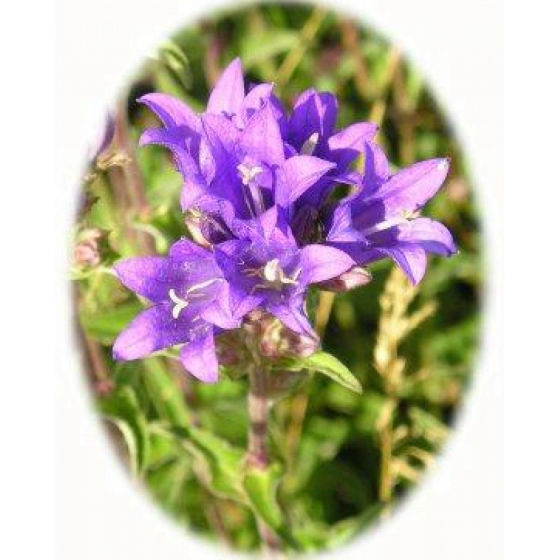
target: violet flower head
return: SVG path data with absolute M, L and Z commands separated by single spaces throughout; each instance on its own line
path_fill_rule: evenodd
M 145 257 L 125 260 L 115 266 L 118 277 L 128 287 L 155 305 L 140 314 L 117 339 L 114 346 L 115 359 L 127 360 L 140 358 L 163 348 L 182 344 L 179 357 L 187 370 L 202 381 L 215 382 L 219 373 L 213 337 L 224 331 L 248 324 L 255 315 L 274 316 L 306 345 L 305 352 L 318 348 L 319 340 L 306 314 L 306 298 L 310 285 L 342 292 L 367 284 L 372 276 L 363 266 L 389 256 L 403 269 L 413 283 L 418 283 L 425 272 L 427 252 L 448 256 L 456 251 L 451 234 L 441 223 L 419 216 L 419 211 L 441 186 L 450 166 L 446 159 L 423 161 L 391 175 L 387 158 L 372 139 L 378 127 L 371 123 L 357 123 L 336 131 L 338 109 L 335 95 L 310 89 L 299 95 L 289 116 L 273 92 L 273 84 L 259 84 L 246 91 L 240 59 L 235 59 L 225 70 L 211 93 L 205 113 L 197 114 L 180 101 L 166 94 L 152 93 L 139 99 L 157 115 L 163 126 L 144 131 L 139 144 L 157 144 L 168 148 L 184 181 L 179 203 L 186 214 L 186 223 L 196 243 L 184 239 L 172 246 L 167 257 Z M 331 196 L 337 184 L 356 186 L 355 192 L 341 201 Z M 365 156 L 364 174 L 352 170 L 351 165 L 360 154 Z
M 338 205 L 331 214 L 327 239 L 330 244 L 344 250 L 362 265 L 387 257 L 392 258 L 415 285 L 424 277 L 426 266 L 426 253 L 432 253 L 449 257 L 457 251 L 452 235 L 444 225 L 428 218 L 420 217 L 420 210 L 437 192 L 443 183 L 449 171 L 449 159 L 433 159 L 417 163 L 390 176 L 387 158 L 379 146 L 368 144 L 365 150 L 365 169 L 361 185 L 357 192 Z
M 116 274 L 125 286 L 155 304 L 139 314 L 118 337 L 114 344 L 113 351 L 114 358 L 118 360 L 132 360 L 144 357 L 159 350 L 181 344 L 180 359 L 187 371 L 202 381 L 215 382 L 218 378 L 218 365 L 215 352 L 214 336 L 223 330 L 239 327 L 239 321 L 233 318 L 230 306 L 228 285 L 216 263 L 212 253 L 187 240 L 180 240 L 171 247 L 167 257 L 142 257 L 126 259 L 115 265 Z
M 273 84 L 260 84 L 245 92 L 241 62 L 236 58 L 225 70 L 211 93 L 206 111 L 201 115 L 196 114 L 181 102 L 168 95 L 152 93 L 139 99 L 158 115 L 165 127 L 144 131 L 140 144 L 160 144 L 170 149 L 174 156 L 177 168 L 184 180 L 181 201 L 182 210 L 196 213 L 203 235 L 212 243 L 231 238 L 230 223 L 233 217 L 248 219 L 259 215 L 274 205 L 282 206 L 300 244 L 309 242 L 313 236 L 308 234 L 312 222 L 317 220 L 318 212 L 336 183 L 353 183 L 355 177 L 348 167 L 376 132 L 377 126 L 371 123 L 357 123 L 339 131 L 334 130 L 338 112 L 336 98 L 330 93 L 308 90 L 299 96 L 289 118 L 273 91 Z

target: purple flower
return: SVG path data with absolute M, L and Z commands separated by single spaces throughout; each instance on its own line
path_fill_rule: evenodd
M 239 327 L 239 320 L 233 318 L 230 304 L 229 287 L 216 263 L 213 253 L 183 238 L 172 246 L 167 257 L 152 256 L 126 259 L 115 265 L 116 274 L 124 285 L 155 304 L 138 315 L 119 336 L 113 346 L 113 357 L 118 360 L 131 360 L 141 358 L 164 348 L 182 344 L 180 359 L 186 369 L 194 376 L 205 382 L 215 382 L 219 376 L 213 336 L 224 330 Z
M 275 205 L 285 210 L 288 217 L 295 202 L 312 186 L 329 171 L 334 168 L 334 164 L 309 155 L 297 155 L 287 158 L 279 126 L 270 104 L 266 104 L 252 114 L 245 128 L 238 130 L 228 118 L 212 115 L 203 116 L 203 124 L 209 149 L 209 157 L 203 162 L 206 185 L 205 192 L 200 195 L 185 191 L 182 200 L 184 210 L 194 207 L 210 215 L 215 214 L 215 208 L 219 208 L 219 213 L 230 227 L 232 217 L 247 219 L 256 217 Z
M 144 131 L 139 144 L 159 144 L 169 149 L 184 181 L 180 202 L 188 227 L 197 243 L 181 240 L 171 247 L 168 257 L 145 257 L 125 260 L 115 265 L 116 273 L 126 286 L 155 304 L 139 315 L 117 339 L 113 348 L 116 360 L 138 359 L 163 348 L 182 344 L 179 357 L 187 370 L 203 381 L 216 382 L 218 373 L 214 336 L 251 322 L 248 316 L 275 316 L 305 345 L 297 352 L 311 352 L 319 344 L 304 308 L 309 285 L 316 284 L 323 288 L 343 292 L 371 281 L 370 273 L 359 266 L 390 256 L 416 284 L 425 272 L 427 252 L 449 256 L 456 251 L 450 232 L 440 223 L 418 216 L 422 207 L 436 193 L 447 175 L 449 164 L 445 159 L 428 160 L 391 175 L 386 157 L 372 139 L 378 127 L 370 123 L 357 123 L 336 131 L 337 101 L 332 94 L 308 89 L 297 98 L 291 115 L 287 115 L 270 84 L 259 84 L 246 91 L 240 59 L 235 59 L 225 70 L 210 95 L 205 113 L 198 115 L 176 98 L 154 92 L 139 99 L 157 115 L 164 126 Z M 358 187 L 354 193 L 341 201 L 333 200 L 332 191 L 339 183 Z M 359 154 L 366 155 L 363 176 L 350 168 Z
M 348 171 L 349 166 L 377 130 L 377 126 L 370 123 L 357 123 L 337 132 L 333 129 L 337 118 L 337 99 L 331 94 L 308 90 L 297 99 L 291 117 L 287 118 L 279 100 L 273 95 L 273 84 L 260 84 L 245 93 L 241 62 L 236 58 L 225 70 L 212 92 L 205 113 L 197 115 L 180 101 L 163 94 L 150 94 L 139 99 L 158 115 L 165 127 L 144 131 L 140 144 L 160 144 L 170 149 L 184 181 L 180 204 L 183 210 L 194 212 L 202 234 L 212 243 L 231 238 L 231 221 L 234 217 L 244 219 L 254 218 L 275 204 L 283 208 L 299 242 L 306 243 L 314 236 L 310 232 L 319 215 L 319 210 L 335 183 L 354 183 L 356 174 Z
M 237 223 L 236 239 L 227 241 L 215 247 L 216 259 L 230 285 L 233 313 L 238 319 L 258 307 L 277 317 L 283 324 L 294 332 L 316 338 L 305 312 L 304 301 L 308 286 L 334 278 L 352 267 L 356 263 L 345 253 L 335 248 L 324 245 L 309 245 L 299 248 L 280 211 L 275 206 L 250 222 Z
M 324 201 L 334 180 L 345 183 L 352 182 L 352 178 L 348 177 L 347 172 L 350 165 L 363 150 L 366 142 L 372 139 L 378 128 L 376 124 L 367 122 L 356 123 L 338 131 L 334 131 L 338 115 L 338 104 L 335 96 L 328 92 L 318 92 L 313 89 L 307 89 L 295 101 L 293 110 L 288 122 L 286 134 L 287 140 L 295 153 L 313 155 L 333 163 L 334 168 L 329 175 L 330 181 L 324 180 L 306 193 L 301 202 L 315 208 L 321 205 Z
M 358 191 L 334 208 L 329 220 L 327 240 L 330 244 L 346 251 L 359 264 L 365 264 L 387 257 L 392 258 L 402 269 L 413 283 L 417 284 L 423 277 L 426 267 L 426 253 L 433 253 L 448 257 L 457 251 L 451 233 L 442 223 L 420 216 L 419 212 L 429 199 L 433 197 L 442 185 L 449 171 L 449 159 L 433 159 L 417 163 L 390 176 L 387 158 L 379 147 L 371 143 L 365 147 L 365 171 Z

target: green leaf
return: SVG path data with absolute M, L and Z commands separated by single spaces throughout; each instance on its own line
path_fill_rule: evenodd
M 172 434 L 179 439 L 184 446 L 191 454 L 196 461 L 194 467 L 210 491 L 216 496 L 230 498 L 238 501 L 245 502 L 245 496 L 242 486 L 242 478 L 245 454 L 243 450 L 233 447 L 226 441 L 201 428 L 189 426 L 190 427 L 171 429 Z
M 286 53 L 297 45 L 299 41 L 299 37 L 297 33 L 291 31 L 277 30 L 269 30 L 269 31 L 253 35 L 248 34 L 242 45 L 242 58 L 245 68 L 249 69 L 280 54 Z
M 294 371 L 298 371 L 302 369 L 307 369 L 322 373 L 341 385 L 357 393 L 362 394 L 362 389 L 361 384 L 345 365 L 334 356 L 324 351 L 320 351 L 306 358 L 293 358 L 282 360 L 273 368 Z
M 141 410 L 134 392 L 131 387 L 122 387 L 100 401 L 100 408 L 103 416 L 117 427 L 122 434 L 129 453 L 131 468 L 135 474 L 142 474 L 147 463 L 149 452 L 150 440 L 147 422 Z
M 81 320 L 86 333 L 93 338 L 103 343 L 110 344 L 114 339 L 142 309 L 142 306 L 138 300 L 130 303 L 122 305 L 113 309 L 94 314 L 82 313 Z
M 190 411 L 185 402 L 184 396 L 178 383 L 173 377 L 170 362 L 160 357 L 152 357 L 142 360 L 141 366 L 143 371 L 142 380 L 150 399 L 160 418 L 176 426 L 187 426 L 192 420 L 192 416 Z
M 301 550 L 301 545 L 294 537 L 290 528 L 287 523 L 277 500 L 277 493 L 283 471 L 281 465 L 277 463 L 273 463 L 265 469 L 247 468 L 243 481 L 243 485 L 248 503 L 256 516 L 267 525 L 288 545 L 297 550 Z
M 370 528 L 372 523 L 378 520 L 383 510 L 383 504 L 375 504 L 365 509 L 361 514 L 355 517 L 349 518 L 339 522 L 332 526 L 329 531 L 329 535 L 325 543 L 325 548 L 329 549 L 339 547 L 347 543 L 361 533 Z
M 282 469 L 278 463 L 270 465 L 266 470 L 260 469 L 250 468 L 246 471 L 243 485 L 250 503 L 255 512 L 268 526 L 277 531 L 281 529 L 282 523 L 282 513 L 276 499 L 277 490 Z

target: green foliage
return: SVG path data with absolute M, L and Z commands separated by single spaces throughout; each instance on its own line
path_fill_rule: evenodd
M 126 443 L 132 471 L 137 474 L 142 474 L 148 461 L 150 450 L 150 444 L 147 421 L 133 391 L 130 387 L 123 387 L 100 402 L 100 409 L 104 417 L 114 424 L 121 432 Z
M 446 441 L 468 385 L 479 332 L 479 304 L 482 279 L 478 218 L 462 151 L 420 73 L 406 63 L 401 53 L 381 36 L 335 14 L 302 5 L 277 5 L 269 3 L 222 14 L 180 32 L 143 65 L 118 108 L 130 142 L 114 141 L 104 159 L 110 166 L 93 161 L 83 185 L 84 200 L 76 228 L 76 245 L 83 241 L 83 231 L 99 230 L 91 245 L 96 258 L 89 262 L 76 262 L 72 270 L 78 319 L 100 415 L 108 421 L 108 432 L 130 469 L 163 508 L 182 525 L 241 550 L 255 550 L 261 543 L 257 524 L 267 524 L 286 549 L 309 551 L 340 546 L 392 510 L 396 502 L 418 483 Z M 247 424 L 247 375 L 224 367 L 219 384 L 203 385 L 185 375 L 173 350 L 142 361 L 115 364 L 110 355 L 115 336 L 144 305 L 109 272 L 113 262 L 124 257 L 165 252 L 172 240 L 187 234 L 178 203 L 181 181 L 164 149 L 135 147 L 142 129 L 157 125 L 154 116 L 133 101 L 144 92 L 160 90 L 180 97 L 198 111 L 204 107 L 210 87 L 225 64 L 235 56 L 242 56 L 250 81 L 274 81 L 281 99 L 289 105 L 297 93 L 310 87 L 330 89 L 339 97 L 341 127 L 349 122 L 372 119 L 380 125 L 379 140 L 396 168 L 415 160 L 448 155 L 452 158 L 452 176 L 425 212 L 449 225 L 461 250 L 453 259 L 432 258 L 420 289 L 411 291 L 391 272 L 393 265 L 385 260 L 371 267 L 373 283 L 335 298 L 322 338 L 323 351 L 305 359 L 280 362 L 272 377 L 303 369 L 323 375 L 308 376 L 274 406 L 269 423 L 270 466 L 262 472 L 246 467 Z M 310 317 L 322 303 L 321 294 L 311 295 Z
M 321 350 L 306 358 L 292 358 L 283 360 L 277 364 L 278 369 L 293 371 L 309 370 L 323 374 L 344 387 L 358 393 L 362 393 L 362 388 L 360 383 L 347 367 L 334 356 Z

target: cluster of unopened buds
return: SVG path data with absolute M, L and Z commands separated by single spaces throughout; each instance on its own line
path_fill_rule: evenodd
M 79 233 L 74 249 L 74 262 L 76 266 L 83 267 L 93 267 L 98 266 L 101 262 L 101 256 L 100 245 L 104 237 L 104 233 L 97 228 L 87 228 Z
M 450 170 L 448 159 L 425 160 L 392 174 L 386 156 L 374 141 L 377 125 L 361 121 L 336 131 L 337 100 L 332 94 L 311 89 L 301 93 L 288 114 L 268 83 L 258 84 L 246 90 L 239 58 L 228 65 L 209 97 L 206 111 L 198 115 L 178 99 L 159 93 L 148 94 L 138 100 L 155 113 L 164 126 L 144 131 L 140 145 L 157 144 L 169 149 L 183 181 L 180 203 L 192 239 L 182 238 L 171 246 L 167 255 L 133 258 L 117 262 L 114 270 L 124 285 L 153 303 L 122 332 L 114 344 L 114 357 L 119 360 L 137 359 L 167 347 L 181 345 L 179 356 L 186 370 L 204 382 L 217 382 L 219 370 L 215 339 L 241 329 L 247 334 L 253 329 L 255 348 L 261 359 L 274 359 L 286 355 L 310 355 L 320 343 L 306 313 L 306 300 L 310 286 L 341 292 L 366 284 L 372 279 L 365 266 L 379 259 L 392 258 L 414 284 L 424 276 L 427 252 L 448 256 L 456 251 L 450 231 L 439 222 L 420 216 L 419 211 L 441 186 Z M 341 184 L 350 192 L 343 198 L 332 196 Z M 359 157 L 363 158 L 363 173 L 352 169 Z M 233 357 L 221 348 L 219 352 L 222 363 Z

